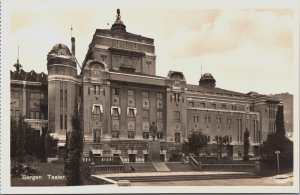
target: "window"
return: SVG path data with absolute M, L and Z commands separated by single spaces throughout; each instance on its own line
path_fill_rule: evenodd
M 232 105 L 232 110 L 236 110 L 236 105 Z
M 157 108 L 163 108 L 163 104 L 161 100 L 157 100 Z
M 90 87 L 88 87 L 88 95 L 90 95 Z
M 134 96 L 134 90 L 130 90 L 129 88 L 128 92 L 128 96 Z
M 14 94 L 13 97 L 18 98 L 19 98 L 19 93 L 20 92 L 16 91 L 12 93 Z
M 206 123 L 210 123 L 210 116 L 206 116 L 205 119 Z
M 112 94 L 115 95 L 119 95 L 119 88 L 112 88 Z
M 128 48 L 128 42 L 125 42 L 125 46 L 127 50 Z
M 30 118 L 33 119 L 35 118 L 35 112 L 31 111 L 30 114 Z
M 149 98 L 149 92 L 142 92 L 143 99 L 144 98 Z
M 67 129 L 67 115 L 65 115 L 65 129 Z
M 189 102 L 189 107 L 194 107 L 194 102 Z
M 142 113 L 143 118 L 144 118 L 148 119 L 149 117 L 149 111 L 147 110 L 143 110 Z
M 9 115 L 13 116 L 13 109 L 9 110 L 11 111 L 11 114 Z
M 41 119 L 45 119 L 45 115 L 42 111 L 41 114 Z
M 180 133 L 175 133 L 175 143 L 180 143 L 181 142 L 180 139 Z
M 275 106 L 269 106 L 269 118 L 275 118 Z
M 95 84 L 94 86 L 94 94 L 96 94 L 96 90 L 97 86 Z
M 134 139 L 135 133 L 134 131 L 128 131 L 128 138 L 130 139 Z
M 19 110 L 15 110 L 15 117 L 19 117 Z
M 134 43 L 134 49 L 137 49 L 137 43 Z
M 222 104 L 222 109 L 226 109 L 226 105 L 224 104 Z
M 180 112 L 178 111 L 174 111 L 174 120 L 176 121 L 180 121 Z
M 157 94 L 157 99 L 162 99 L 162 94 L 163 93 L 159 92 Z
M 112 131 L 112 138 L 119 138 L 119 131 Z
M 213 109 L 216 109 L 216 104 L 211 104 Z
M 216 119 L 217 123 L 221 123 L 221 117 L 216 117 Z
M 40 93 L 35 93 L 35 99 L 39 100 L 40 98 Z
M 67 108 L 67 90 L 65 90 L 65 100 L 64 105 L 65 103 L 64 107 Z M 65 111 L 66 111 L 66 110 L 65 109 Z
M 143 139 L 149 139 L 149 132 L 143 132 Z
M 120 115 L 119 110 L 119 108 L 117 108 L 113 107 L 112 110 L 112 116 L 119 116 Z
M 199 116 L 193 116 L 194 122 L 195 123 L 199 122 Z
M 149 108 L 149 99 L 148 98 L 144 98 L 143 101 L 143 107 L 148 108 Z
M 161 132 L 157 132 L 157 139 L 163 139 L 163 133 Z
M 40 96 L 41 98 L 39 99 L 44 100 L 45 98 L 45 97 L 44 93 L 41 93 Z
M 99 143 L 100 142 L 101 134 L 101 130 L 99 128 L 95 128 L 93 134 L 94 132 L 94 139 L 93 137 L 94 142 L 98 142 Z
M 128 114 L 127 112 L 128 117 L 132 117 L 131 118 L 136 116 L 136 109 L 134 108 L 128 108 Z
M 175 101 L 179 102 L 180 98 L 180 94 L 178 93 L 173 94 L 175 95 Z
M 30 95 L 30 99 L 35 99 L 35 93 L 31 92 Z
M 200 107 L 203 108 L 205 108 L 205 103 L 200 103 Z
M 63 129 L 63 115 L 61 113 L 60 118 L 60 129 Z
M 60 107 L 63 107 L 63 90 L 61 88 L 60 93 Z
M 128 121 L 128 131 L 135 131 L 135 121 Z
M 92 113 L 96 115 L 100 115 L 102 112 L 102 106 L 100 105 L 96 105 L 94 104 L 93 106 Z
M 157 111 L 157 118 L 158 120 L 162 120 L 163 118 L 163 112 L 161 111 Z
M 39 112 L 35 112 L 35 117 L 36 119 L 40 119 L 40 113 Z
M 227 118 L 227 124 L 231 124 L 232 120 L 231 118 Z

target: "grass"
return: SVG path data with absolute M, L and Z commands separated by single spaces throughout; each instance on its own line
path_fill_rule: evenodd
M 11 186 L 65 186 L 66 181 L 65 179 L 61 179 L 49 178 L 48 175 L 57 176 L 63 176 L 64 168 L 64 164 L 54 163 L 33 163 L 28 165 L 38 171 L 35 175 L 37 176 L 41 176 L 41 179 L 31 180 L 33 179 L 23 179 L 19 177 L 15 178 L 11 178 Z M 83 185 L 97 185 L 97 183 L 88 178 L 84 178 L 83 181 Z

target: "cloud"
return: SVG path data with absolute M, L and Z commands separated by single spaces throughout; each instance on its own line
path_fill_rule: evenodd
M 270 47 L 282 47 L 291 48 L 292 40 L 292 23 L 291 16 L 287 15 L 279 15 L 273 12 L 269 11 L 239 10 L 224 10 L 210 23 L 201 24 L 201 28 L 197 29 L 193 29 L 182 24 L 176 28 L 170 37 L 167 42 L 167 47 L 173 55 L 175 57 L 180 57 L 199 56 L 214 53 L 221 53 L 237 47 L 245 42 L 253 42 Z

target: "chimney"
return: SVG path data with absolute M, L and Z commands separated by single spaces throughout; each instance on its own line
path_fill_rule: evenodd
M 72 53 L 75 57 L 75 39 L 73 36 L 71 39 L 71 47 Z

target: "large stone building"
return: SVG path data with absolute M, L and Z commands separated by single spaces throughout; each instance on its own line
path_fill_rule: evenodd
M 259 146 L 266 138 L 268 133 L 275 131 L 275 118 L 277 107 L 280 103 L 280 99 L 251 92 L 246 94 L 230 91 L 216 87 L 216 81 L 211 74 L 207 73 L 200 76 L 199 85 L 191 85 L 186 83 L 185 76 L 182 72 L 170 71 L 166 77 L 156 76 L 156 58 L 154 40 L 149 38 L 127 32 L 119 11 L 116 20 L 110 29 L 96 29 L 81 69 L 75 57 L 75 38 L 71 38 L 71 50 L 64 44 L 56 44 L 47 55 L 47 66 L 48 74 L 23 71 L 19 62 L 17 62 L 15 71 L 11 72 L 11 115 L 18 117 L 21 113 L 37 132 L 46 125 L 53 136 L 59 140 L 59 151 L 63 150 L 67 131 L 72 131 L 71 116 L 80 105 L 83 109 L 84 131 L 84 157 L 88 158 L 91 153 L 95 155 L 121 155 L 125 161 L 138 162 L 148 161 L 149 155 L 149 139 L 151 139 L 150 126 L 154 122 L 157 127 L 157 137 L 160 141 L 160 154 L 161 160 L 169 160 L 174 152 L 178 152 L 181 143 L 185 141 L 192 131 L 202 131 L 209 140 L 209 146 L 201 152 L 212 153 L 216 136 L 229 136 L 230 146 L 224 155 L 237 157 L 242 153 L 243 134 L 246 129 L 250 130 L 251 155 L 257 155 Z

